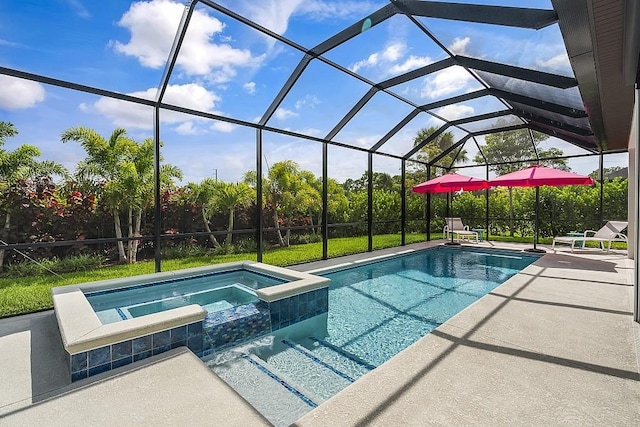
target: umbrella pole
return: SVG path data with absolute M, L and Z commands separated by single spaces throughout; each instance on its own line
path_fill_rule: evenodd
M 452 229 L 453 221 L 450 216 L 450 199 L 451 201 L 451 207 L 452 205 L 453 193 L 452 189 L 447 195 L 447 213 L 449 220 L 449 225 L 448 223 L 449 231 L 449 232 L 451 236 L 451 241 L 446 242 L 445 245 L 456 246 L 460 245 L 460 243 L 454 241 L 454 238 Z
M 538 249 L 537 244 L 539 228 L 539 186 L 536 187 L 535 211 L 535 217 L 533 243 L 533 248 L 526 249 L 527 252 L 536 253 L 546 253 L 545 249 Z

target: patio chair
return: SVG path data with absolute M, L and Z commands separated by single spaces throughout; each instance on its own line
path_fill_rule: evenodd
M 611 247 L 612 242 L 627 242 L 627 236 L 621 232 L 628 226 L 628 222 L 622 221 L 608 221 L 599 231 L 589 230 L 585 231 L 583 236 L 572 237 L 570 236 L 564 236 L 554 237 L 552 245 L 554 252 L 556 243 L 563 243 L 571 245 L 571 252 L 573 252 L 576 242 L 581 242 L 583 247 L 585 242 L 591 241 L 600 243 L 600 246 L 603 251 L 605 250 L 604 243 L 609 243 L 605 252 L 609 252 Z
M 445 225 L 443 231 L 445 238 L 448 238 L 451 231 L 458 241 L 465 238 L 468 240 L 474 239 L 475 243 L 479 243 L 478 232 L 470 231 L 469 227 L 463 224 L 461 218 L 445 218 Z

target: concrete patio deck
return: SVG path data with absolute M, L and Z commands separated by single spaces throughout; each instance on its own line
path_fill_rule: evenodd
M 570 254 L 568 249 L 551 252 L 422 339 L 300 419 L 298 426 L 355 425 L 640 425 L 639 325 L 632 321 L 632 262 L 621 252 L 604 253 L 591 249 Z M 263 425 L 266 421 L 186 350 L 178 350 L 71 385 L 65 358 L 53 313 L 47 312 L 0 320 L 0 368 L 3 376 L 0 391 L 0 425 L 112 425 L 116 423 L 143 425 L 175 425 L 185 422 L 209 425 Z M 425 243 L 293 267 L 304 271 L 427 246 Z M 495 243 L 485 242 L 472 247 L 492 247 Z M 522 248 L 526 246 L 497 244 L 501 247 Z

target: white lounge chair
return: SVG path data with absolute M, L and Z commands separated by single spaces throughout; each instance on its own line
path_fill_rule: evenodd
M 445 218 L 445 225 L 443 231 L 445 238 L 449 238 L 449 232 L 453 233 L 457 240 L 464 239 L 470 240 L 474 239 L 475 243 L 479 243 L 478 232 L 470 231 L 468 226 L 465 226 L 462 222 L 461 218 Z
M 612 242 L 627 242 L 627 236 L 621 232 L 628 226 L 628 222 L 622 221 L 608 221 L 599 231 L 589 230 L 585 231 L 583 236 L 572 237 L 568 236 L 564 236 L 554 237 L 552 247 L 555 252 L 555 243 L 563 243 L 571 245 L 571 252 L 573 252 L 576 242 L 581 242 L 583 246 L 585 242 L 591 241 L 595 242 L 599 242 L 602 250 L 605 251 L 604 242 L 609 243 L 605 252 L 609 252 Z

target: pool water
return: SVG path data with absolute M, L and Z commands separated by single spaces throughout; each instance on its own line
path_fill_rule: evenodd
M 324 275 L 332 280 L 329 290 L 329 310 L 327 314 L 280 330 L 269 336 L 241 347 L 205 358 L 207 364 L 275 425 L 288 425 L 365 374 L 421 338 L 539 258 L 518 252 L 439 247 L 399 257 L 330 273 Z
M 381 364 L 492 290 L 535 260 L 538 257 L 509 253 L 496 253 L 466 250 L 459 248 L 439 248 L 417 254 L 324 275 L 332 280 L 329 295 L 329 314 L 326 341 L 354 354 L 375 365 Z
M 253 290 L 284 283 L 284 279 L 278 278 L 255 272 L 240 269 L 169 280 L 117 289 L 87 293 L 85 296 L 103 324 L 116 322 L 188 305 L 197 304 L 202 306 L 210 313 L 253 302 L 258 300 Z

